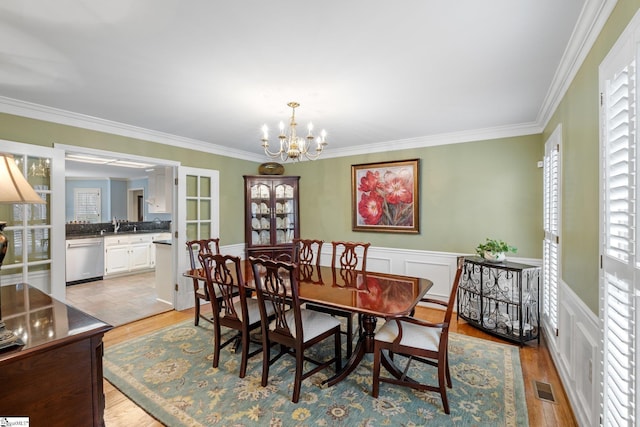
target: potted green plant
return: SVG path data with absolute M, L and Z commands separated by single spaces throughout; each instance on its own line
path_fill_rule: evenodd
M 503 262 L 506 258 L 506 253 L 517 253 L 517 248 L 508 244 L 502 240 L 498 240 L 486 238 L 485 242 L 478 245 L 476 249 L 477 254 L 486 260 L 492 262 Z

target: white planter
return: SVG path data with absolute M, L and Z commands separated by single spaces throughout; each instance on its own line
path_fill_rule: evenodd
M 498 263 L 499 262 L 503 262 L 506 258 L 506 254 L 503 252 L 499 252 L 497 253 L 485 251 L 483 254 L 483 258 L 487 261 L 490 262 L 494 262 Z

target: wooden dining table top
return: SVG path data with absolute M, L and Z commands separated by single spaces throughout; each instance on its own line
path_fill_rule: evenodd
M 298 279 L 298 290 L 300 300 L 304 302 L 312 302 L 377 317 L 389 318 L 409 315 L 418 303 L 433 285 L 432 281 L 427 279 L 402 275 L 354 270 L 345 270 L 328 266 L 319 266 L 301 265 L 296 268 L 296 275 Z M 249 260 L 243 260 L 241 268 L 245 285 L 250 288 L 254 288 L 253 272 Z M 200 269 L 186 271 L 184 276 L 203 280 L 204 276 Z

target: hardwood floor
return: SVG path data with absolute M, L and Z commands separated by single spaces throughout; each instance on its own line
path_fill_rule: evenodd
M 534 427 L 551 426 L 573 427 L 578 426 L 543 338 L 539 346 L 535 341 L 520 348 L 520 354 L 530 426 Z M 106 400 L 105 421 L 106 427 L 151 426 L 163 426 L 105 380 L 105 390 Z M 115 328 L 104 336 L 104 342 L 107 347 L 138 336 L 144 335 L 167 326 L 186 320 L 193 320 L 193 309 L 180 312 L 174 311 L 167 312 Z M 454 314 L 451 331 L 497 342 L 507 342 L 487 334 L 469 325 L 463 320 L 457 321 Z M 556 403 L 540 400 L 535 393 L 534 380 L 551 384 L 554 394 Z M 439 311 L 418 307 L 415 316 L 430 320 L 437 320 L 442 317 Z M 203 307 L 205 313 L 208 308 Z

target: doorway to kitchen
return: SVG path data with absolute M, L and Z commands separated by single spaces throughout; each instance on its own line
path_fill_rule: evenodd
M 56 144 L 56 148 L 64 151 L 66 192 L 70 192 L 70 187 L 92 183 L 103 189 L 100 221 L 87 221 L 79 224 L 74 221 L 76 212 L 71 212 L 67 203 L 65 215 L 67 233 L 72 233 L 74 239 L 85 240 L 84 234 L 93 234 L 104 241 L 104 279 L 66 286 L 65 293 L 67 303 L 101 320 L 116 326 L 173 309 L 173 296 L 170 292 L 169 298 L 159 298 L 160 292 L 155 272 L 156 245 L 154 241 L 158 239 L 171 240 L 176 217 L 174 208 L 175 192 L 173 184 L 175 171 L 179 163 L 174 161 L 111 152 L 80 147 Z M 167 184 L 159 190 L 156 170 L 163 170 Z M 161 207 L 151 205 L 150 200 L 160 198 L 155 192 L 161 191 L 165 201 Z M 154 185 L 149 185 L 152 176 Z

